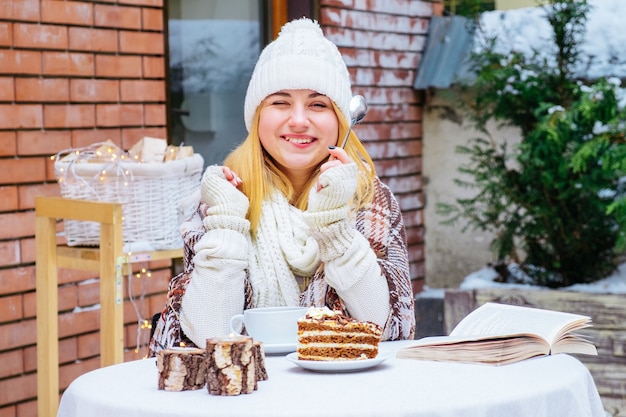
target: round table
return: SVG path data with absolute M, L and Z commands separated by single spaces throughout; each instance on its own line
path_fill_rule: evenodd
M 269 379 L 258 383 L 258 390 L 250 394 L 223 397 L 210 395 L 206 389 L 180 392 L 161 391 L 157 389 L 158 373 L 154 359 L 135 361 L 102 368 L 85 374 L 74 380 L 62 396 L 57 417 L 193 417 L 197 416 L 262 417 L 298 417 L 341 416 L 349 417 L 440 416 L 575 417 L 579 416 L 606 417 L 593 379 L 585 366 L 571 355 L 560 355 L 542 357 L 500 367 L 491 366 L 391 358 L 373 368 L 356 372 L 336 373 L 317 372 L 304 369 L 290 362 L 283 356 L 266 356 L 266 363 Z M 381 354 L 394 351 L 412 341 L 381 343 Z

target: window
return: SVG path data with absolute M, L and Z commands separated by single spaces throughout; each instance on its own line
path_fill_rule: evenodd
M 170 110 L 169 135 L 171 143 L 176 145 L 183 144 L 193 146 L 195 151 L 203 156 L 206 165 L 221 163 L 227 154 L 241 142 L 247 134 L 243 119 L 243 104 L 248 82 L 262 46 L 264 30 L 262 2 L 257 0 L 168 0 L 169 105 Z

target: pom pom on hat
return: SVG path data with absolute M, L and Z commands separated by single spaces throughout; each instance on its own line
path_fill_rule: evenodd
M 309 89 L 325 95 L 332 99 L 339 108 L 346 120 L 350 121 L 349 103 L 352 96 L 350 78 L 346 65 L 337 47 L 325 37 L 318 23 L 305 17 L 287 23 L 282 28 L 277 38 L 263 49 L 257 62 L 247 89 L 244 106 L 244 118 L 248 132 L 253 124 L 253 118 L 257 108 L 266 97 L 280 90 L 293 89 Z

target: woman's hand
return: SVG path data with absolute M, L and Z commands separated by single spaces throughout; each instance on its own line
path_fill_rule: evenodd
M 228 167 L 224 166 L 222 166 L 222 171 L 227 181 L 230 182 L 233 186 L 237 187 L 242 184 L 242 180 Z
M 323 164 L 320 168 L 320 174 L 323 173 L 329 169 L 335 167 L 345 164 L 348 164 L 353 162 L 344 149 L 340 147 L 333 146 L 329 146 L 329 150 L 330 156 L 329 160 Z M 318 178 L 316 190 L 320 191 L 323 187 Z
M 236 187 L 242 183 L 240 178 L 231 170 L 227 167 L 215 165 L 211 165 L 206 169 L 201 182 L 201 194 L 203 199 L 209 206 L 207 214 L 211 214 L 232 215 L 245 218 L 249 204 L 248 198 Z

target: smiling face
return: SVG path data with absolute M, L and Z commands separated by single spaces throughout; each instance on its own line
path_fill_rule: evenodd
M 274 160 L 276 164 L 295 185 L 305 182 L 319 164 L 329 156 L 328 147 L 332 145 L 337 145 L 339 128 L 339 123 L 332 105 L 331 99 L 312 90 L 282 90 L 269 96 L 261 103 L 261 107 L 258 128 L 261 145 Z

